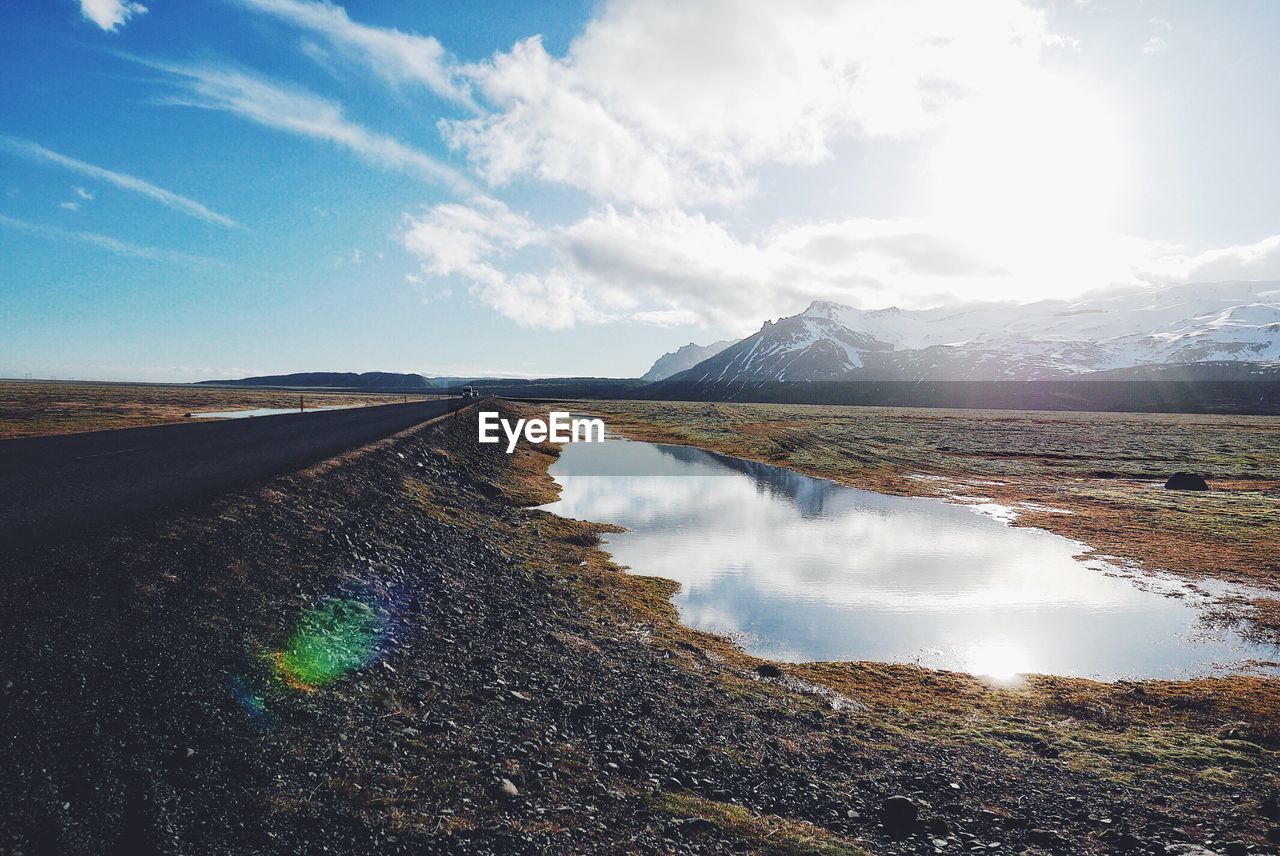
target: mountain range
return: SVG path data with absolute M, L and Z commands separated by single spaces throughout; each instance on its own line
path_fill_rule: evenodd
M 731 345 L 735 344 L 736 340 L 724 340 L 704 346 L 691 343 L 681 347 L 675 351 L 663 354 L 640 379 L 647 382 L 656 382 L 682 372 L 719 353 Z
M 729 399 L 862 401 L 867 389 L 845 395 L 829 388 L 842 382 L 898 383 L 1103 380 L 1181 382 L 1280 381 L 1280 282 L 1226 282 L 1185 284 L 1023 304 L 1001 303 L 957 305 L 920 310 L 858 309 L 830 301 L 814 301 L 803 312 L 766 323 L 747 338 L 701 346 L 691 343 L 660 357 L 641 379 L 551 378 L 541 380 L 423 376 L 419 374 L 312 372 L 205 382 L 222 385 L 318 388 L 378 391 L 446 391 L 475 380 L 493 394 L 546 397 L 630 397 L 723 400 Z M 828 386 L 822 393 L 803 391 L 809 384 Z
M 1152 375 L 1152 367 L 1197 367 L 1198 374 L 1243 376 L 1259 365 L 1274 369 L 1280 362 L 1280 283 L 1231 282 L 1186 284 L 1024 304 L 994 303 L 915 310 L 861 310 L 829 301 L 815 301 L 801 313 L 764 324 L 760 330 L 683 371 L 668 376 L 664 382 L 702 390 L 711 396 L 767 383 L 853 380 L 898 381 L 1035 381 L 1088 378 L 1128 378 Z

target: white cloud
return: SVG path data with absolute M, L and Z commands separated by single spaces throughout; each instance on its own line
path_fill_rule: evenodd
M 607 4 L 562 57 L 550 56 L 537 36 L 462 71 L 496 112 L 475 118 L 440 122 L 449 144 L 463 151 L 493 186 L 526 176 L 579 188 L 600 199 L 655 207 L 736 200 L 752 190 L 751 169 L 766 163 L 812 164 L 830 156 L 832 144 L 844 137 L 905 137 L 936 127 L 955 103 L 1026 72 L 1036 64 L 1042 46 L 1052 41 L 1041 13 L 1013 0 L 973 5 L 931 0 L 886 4 L 869 2 L 759 3 L 729 2 L 686 3 L 619 0 Z
M 796 312 L 815 299 L 833 299 L 866 308 L 921 307 L 986 300 L 1023 301 L 1075 295 L 1112 286 L 1135 286 L 1154 281 L 1280 280 L 1280 234 L 1252 244 L 1187 255 L 1172 253 L 1169 245 L 1107 232 L 1026 233 L 1007 238 L 922 219 L 881 220 L 865 218 L 782 226 L 747 240 L 703 215 L 673 209 L 621 212 L 608 204 L 567 225 L 543 228 L 493 199 L 466 204 L 446 203 L 406 217 L 402 244 L 423 263 L 421 272 L 405 278 L 418 286 L 451 279 L 466 285 L 475 299 L 524 326 L 560 329 L 578 324 L 627 320 L 656 325 L 701 324 L 740 334 L 756 329 L 762 320 Z
M 140 3 L 127 0 L 79 0 L 81 11 L 84 18 L 92 22 L 105 31 L 113 32 L 126 23 L 132 16 L 146 13 L 147 8 Z
M 371 163 L 446 186 L 464 198 L 406 215 L 401 241 L 422 267 L 404 278 L 410 286 L 443 294 L 442 285 L 462 284 L 472 297 L 521 325 L 554 329 L 623 319 L 658 325 L 704 323 L 743 332 L 819 297 L 870 307 L 987 299 L 1030 300 L 1201 271 L 1270 271 L 1280 250 L 1266 242 L 1193 256 L 1176 255 L 1166 246 L 1105 231 L 1101 191 L 1116 186 L 1122 133 L 1089 97 L 1068 98 L 1039 62 L 1046 46 L 1072 44 L 1047 30 L 1044 9 L 1015 0 L 960 4 L 945 0 L 818 0 L 789 4 L 727 0 L 693 4 L 664 0 L 608 0 L 563 55 L 552 55 L 535 35 L 481 62 L 458 65 L 435 38 L 354 22 L 341 6 L 318 0 L 236 0 L 240 5 L 303 30 L 312 55 L 357 61 L 397 88 L 419 87 L 473 111 L 473 115 L 439 120 L 440 133 L 492 187 L 529 179 L 584 191 L 592 208 L 564 225 L 544 225 L 483 194 L 459 171 L 404 142 L 354 123 L 334 101 L 227 65 L 147 63 L 172 75 L 180 92 L 165 102 L 222 110 L 266 126 L 339 145 Z M 936 203 L 931 217 L 772 223 L 745 205 L 765 167 L 823 164 L 845 142 L 919 138 L 943 130 L 927 140 L 942 171 L 961 180 L 938 196 L 959 200 L 951 209 Z M 732 205 L 736 227 L 717 221 L 711 206 Z M 1153 18 L 1151 51 L 1173 28 Z
M 204 257 L 120 240 L 109 236 L 87 231 L 70 231 L 6 216 L 0 214 L 0 227 L 21 231 L 51 239 L 72 241 L 88 244 L 123 257 L 159 261 L 173 262 L 195 266 L 222 265 L 217 261 Z
M 555 270 L 544 270 L 539 273 L 510 272 L 504 267 L 509 258 L 525 248 L 545 245 L 551 236 L 495 199 L 479 198 L 468 204 L 448 203 L 435 206 L 418 215 L 407 215 L 403 239 L 404 246 L 421 260 L 424 274 L 436 278 L 458 277 L 469 285 L 471 293 L 487 305 L 524 326 L 561 329 L 582 321 L 605 320 L 597 305 L 583 293 L 579 280 Z
M 147 197 L 176 211 L 230 228 L 243 228 L 235 220 L 211 210 L 199 202 L 164 189 L 134 176 L 110 170 L 55 152 L 32 141 L 0 135 L 0 147 L 31 160 L 50 163 Z M 83 188 L 72 188 L 83 199 L 92 199 Z
M 433 206 L 420 215 L 407 215 L 403 243 L 408 250 L 421 259 L 425 273 L 440 277 L 459 275 L 475 281 L 485 281 L 500 275 L 492 263 L 525 247 L 545 240 L 545 234 L 528 219 L 511 211 L 503 204 L 493 199 L 481 198 L 469 204 L 449 203 Z
M 1152 257 L 1149 245 L 1098 235 L 1063 241 L 1057 249 L 1031 243 L 1020 253 L 999 252 L 1000 242 L 984 242 L 980 236 L 951 233 L 927 221 L 858 219 L 780 227 L 748 241 L 705 216 L 675 209 L 619 211 L 607 205 L 568 225 L 544 229 L 492 199 L 476 204 L 444 204 L 407 217 L 402 243 L 422 262 L 422 276 L 414 281 L 455 278 L 469 285 L 472 296 L 523 325 L 562 328 L 578 323 L 628 319 L 656 325 L 702 323 L 743 332 L 780 313 L 797 311 L 813 299 L 835 299 L 866 307 L 934 305 L 947 299 L 1027 299 L 1082 291 L 1082 284 L 1134 279 L 1129 260 Z M 1033 294 L 1025 288 L 1030 278 L 1038 283 Z
M 79 211 L 81 206 L 79 202 L 75 201 L 65 201 L 59 203 L 59 207 L 65 210 L 72 211 Z
M 167 63 L 133 57 L 138 62 L 171 74 L 179 85 L 180 93 L 160 100 L 162 104 L 225 111 L 267 127 L 328 142 L 351 151 L 368 162 L 444 186 L 463 194 L 474 193 L 474 185 L 456 170 L 428 155 L 390 136 L 370 130 L 346 118 L 340 105 L 300 88 L 277 83 L 244 70 L 227 66 Z
M 441 96 L 474 107 L 470 95 L 457 79 L 453 64 L 441 44 L 434 37 L 405 33 L 392 28 L 381 28 L 360 24 L 351 20 L 344 8 L 329 3 L 306 0 L 237 0 L 243 6 L 278 18 L 321 37 L 333 47 L 366 64 L 385 79 L 395 84 L 413 83 L 421 85 Z
M 73 185 L 71 189 L 79 198 L 86 201 L 90 201 L 94 199 L 94 195 L 82 186 Z
M 1145 266 L 1142 272 L 1145 278 L 1158 281 L 1200 282 L 1205 281 L 1254 280 L 1280 280 L 1280 235 L 1273 235 L 1254 243 L 1209 250 L 1195 255 L 1179 254 L 1164 255 Z
M 1141 53 L 1148 55 L 1164 52 L 1167 48 L 1168 44 L 1166 36 L 1174 30 L 1171 22 L 1158 18 L 1151 18 L 1149 23 L 1152 28 L 1152 33 L 1140 49 Z

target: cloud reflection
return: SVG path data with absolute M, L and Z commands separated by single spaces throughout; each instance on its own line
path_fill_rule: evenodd
M 775 467 L 741 461 L 693 449 L 614 440 L 568 446 L 551 472 L 563 486 L 560 500 L 546 508 L 564 516 L 621 524 L 629 531 L 608 537 L 606 549 L 635 573 L 671 578 L 683 586 L 675 601 L 686 624 L 738 637 L 752 653 L 788 660 L 875 659 L 968 670 L 1001 678 L 1024 671 L 1103 677 L 1171 677 L 1210 673 L 1247 658 L 1276 659 L 1276 652 L 1249 645 L 1231 633 L 1204 629 L 1190 597 L 1168 598 L 1107 572 L 1100 562 L 1080 562 L 1081 544 L 1040 530 L 1010 527 L 964 507 L 935 500 L 897 497 L 856 490 Z

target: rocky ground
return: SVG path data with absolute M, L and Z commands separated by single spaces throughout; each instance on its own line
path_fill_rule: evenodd
M 679 627 L 665 582 L 621 574 L 598 548 L 598 528 L 527 508 L 555 492 L 545 472 L 554 450 L 526 447 L 513 456 L 477 444 L 471 416 L 414 431 L 211 508 L 188 509 L 157 522 L 22 552 L 0 546 L 7 591 L 0 608 L 0 825 L 2 853 L 784 852 L 789 853 L 1267 853 L 1280 848 L 1280 682 L 1245 678 L 1178 683 L 1108 684 L 1039 677 L 1010 690 L 988 688 L 967 676 L 875 663 L 779 666 L 750 658 L 720 639 Z

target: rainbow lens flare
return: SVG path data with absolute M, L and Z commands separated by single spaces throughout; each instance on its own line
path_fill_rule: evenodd
M 267 710 L 265 703 L 259 694 L 254 691 L 244 679 L 237 675 L 229 676 L 229 684 L 232 695 L 250 720 L 261 727 L 265 727 L 269 725 Z
M 296 688 L 311 691 L 335 681 L 372 662 L 379 652 L 380 644 L 386 632 L 386 623 L 375 609 L 361 600 L 345 598 L 327 598 L 304 612 L 285 649 L 275 654 L 274 661 L 285 681 Z

